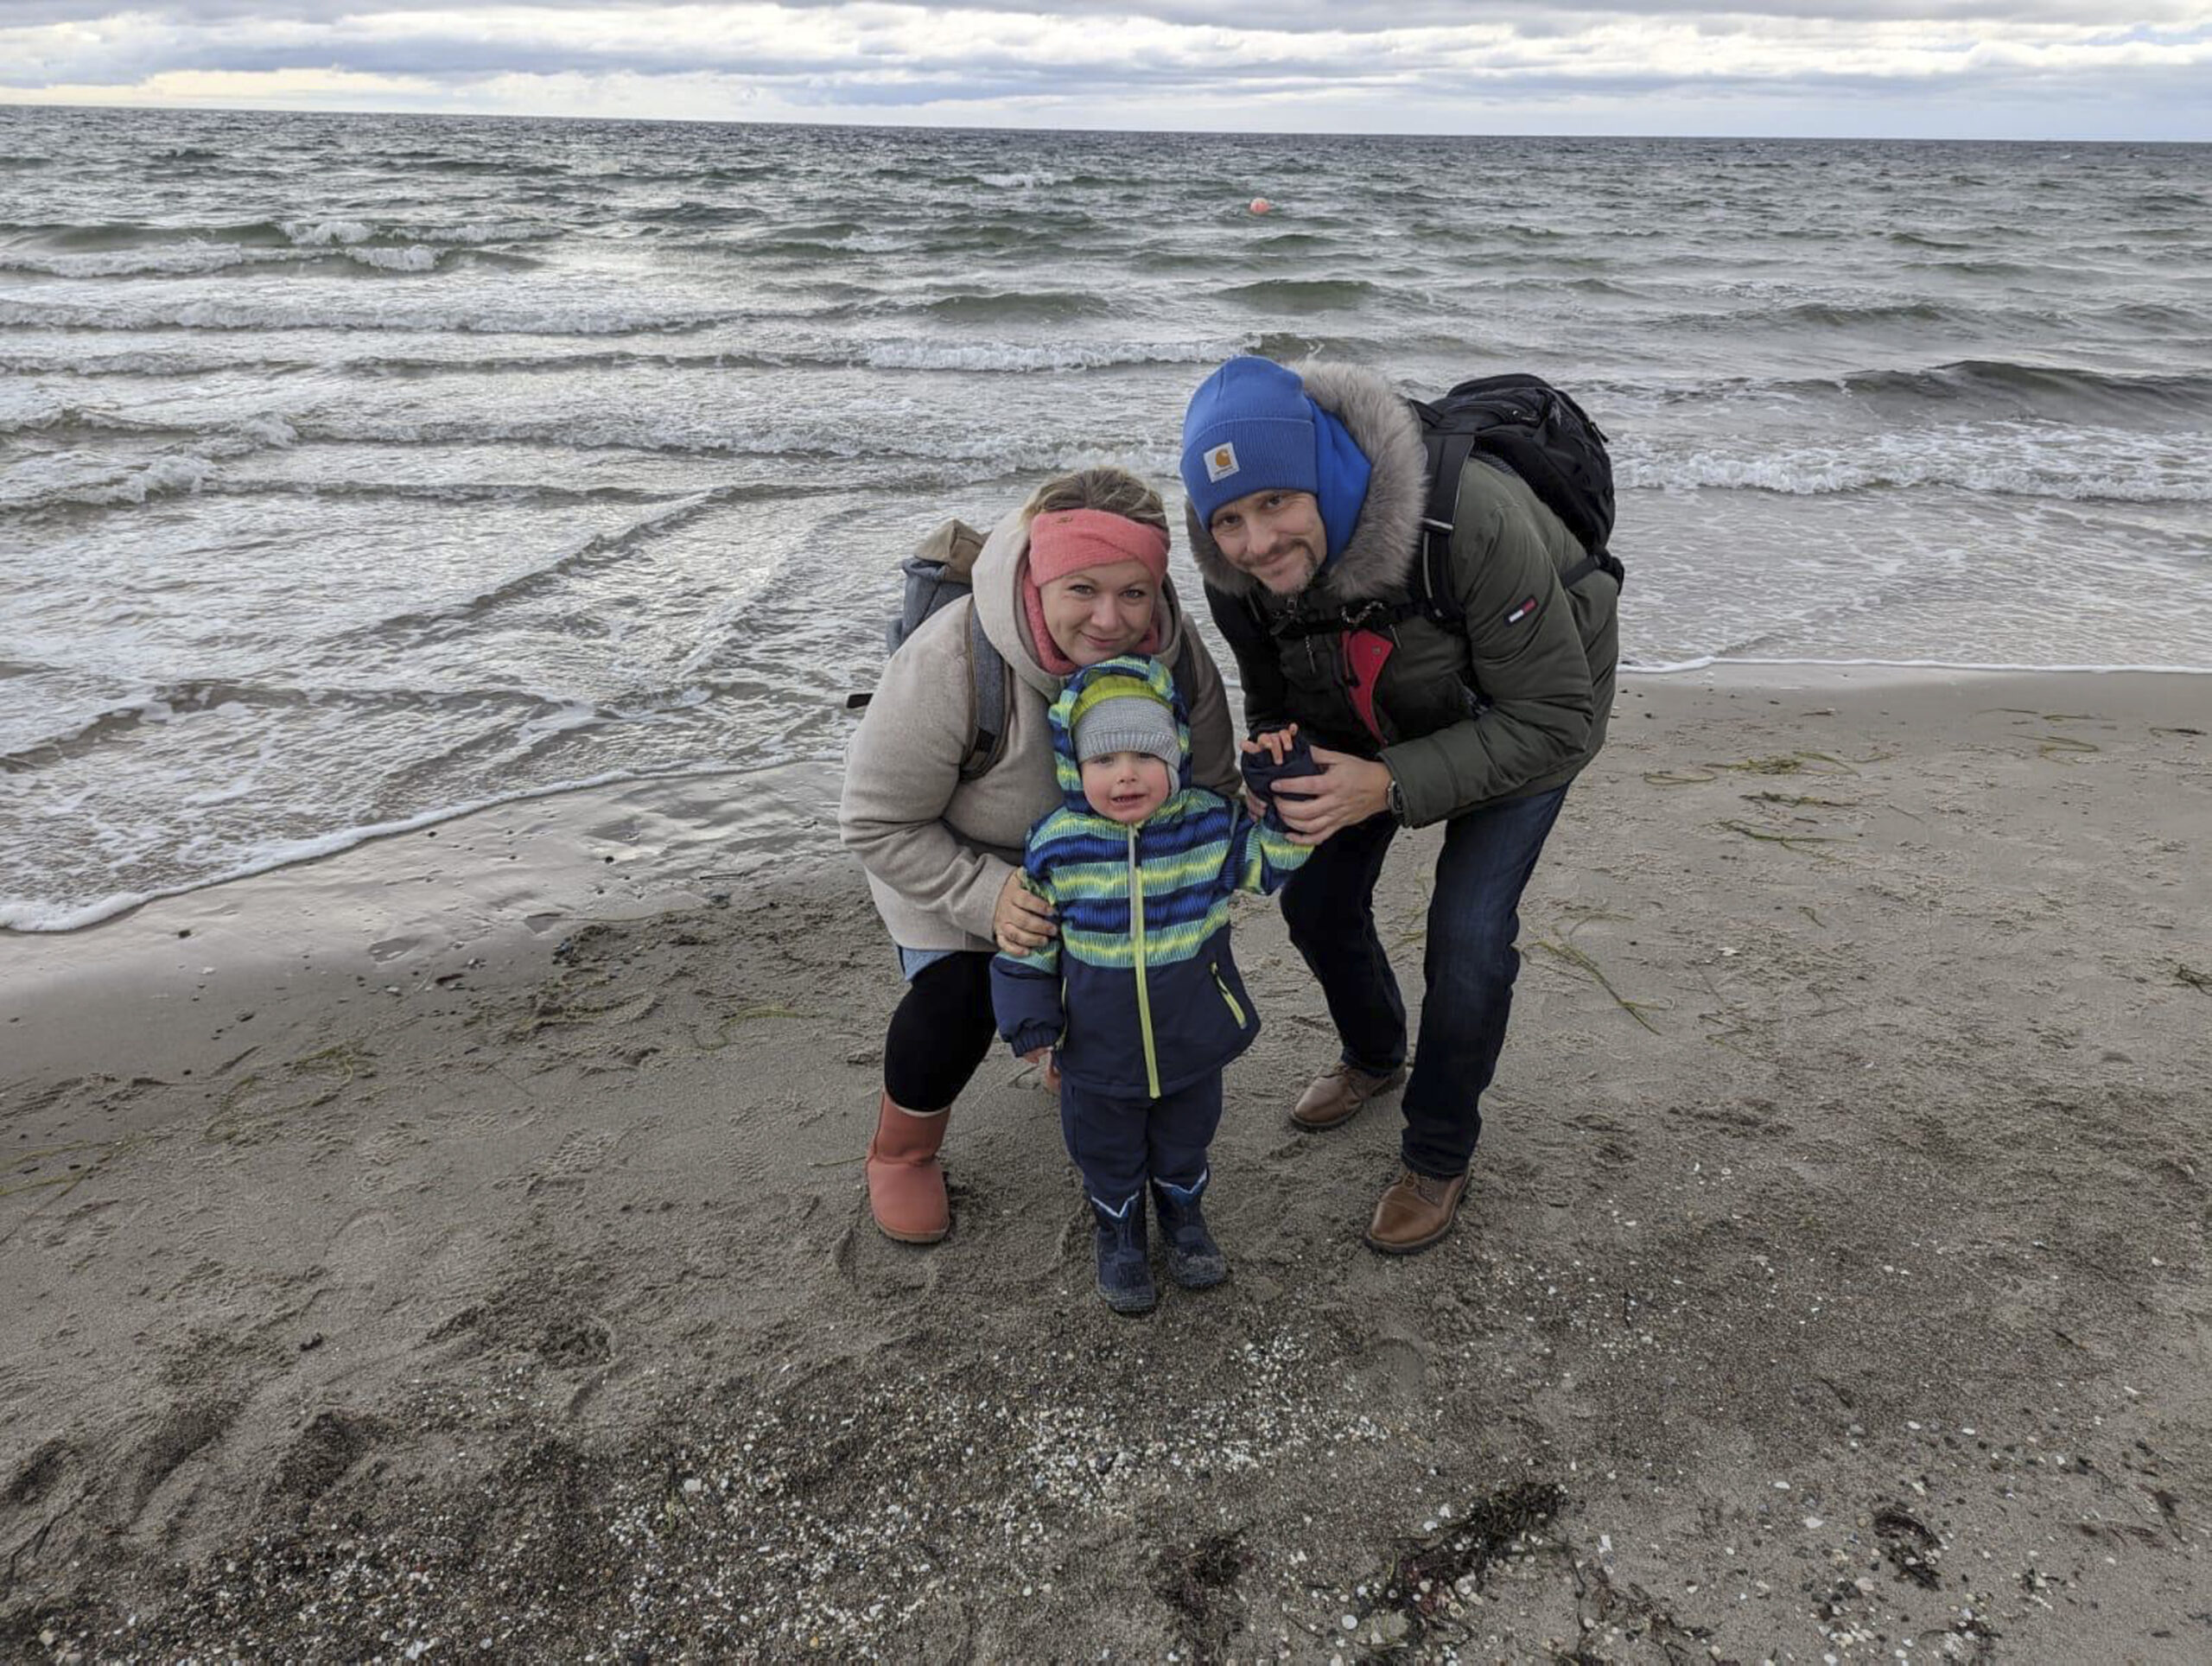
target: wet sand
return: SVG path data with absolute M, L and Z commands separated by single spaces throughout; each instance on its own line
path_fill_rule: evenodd
M 1522 995 L 1459 1230 L 1427 1256 L 1388 1262 L 1356 1242 L 1396 1149 L 1395 1101 L 1322 1137 L 1290 1131 L 1282 1110 L 1333 1049 L 1320 1002 L 1266 904 L 1240 915 L 1240 953 L 1268 1028 L 1230 1076 L 1213 1204 L 1232 1281 L 1125 1322 L 1095 1300 L 1079 1194 L 1033 1074 L 998 1054 L 954 1114 L 954 1236 L 917 1251 L 874 1232 L 859 1183 L 894 978 L 856 871 L 834 853 L 719 865 L 700 781 L 508 808 L 55 937 L 0 939 L 0 1652 L 11 1657 L 484 1658 L 1090 1658 L 2066 1659 L 2199 1661 L 2212 1653 L 2212 1326 L 2205 1137 L 2212 1113 L 2212 681 L 1771 670 L 1626 680 L 1608 749 L 1574 792 L 1525 906 Z M 1427 834 L 1393 856 L 1379 912 L 1402 970 L 1419 957 Z M 822 811 L 826 780 L 779 786 Z

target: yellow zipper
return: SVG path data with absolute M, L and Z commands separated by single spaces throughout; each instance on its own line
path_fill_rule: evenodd
M 1128 830 L 1128 857 L 1131 881 L 1131 912 L 1135 983 L 1142 1049 L 1147 1070 L 1148 1097 L 1157 1100 L 1160 1091 L 1149 1004 L 1147 975 L 1143 883 L 1137 850 L 1137 830 L 1133 825 Z
M 1246 1019 L 1243 1010 L 1230 991 L 1218 969 L 1218 962 L 1210 963 L 1210 970 L 1218 989 L 1232 1015 L 1234 1021 L 1240 1029 L 1246 1024 Z

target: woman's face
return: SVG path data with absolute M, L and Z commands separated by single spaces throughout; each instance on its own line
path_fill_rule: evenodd
M 1089 666 L 1134 650 L 1146 635 L 1153 620 L 1159 588 L 1142 563 L 1132 559 L 1077 570 L 1039 586 L 1045 622 L 1056 647 L 1078 667 Z

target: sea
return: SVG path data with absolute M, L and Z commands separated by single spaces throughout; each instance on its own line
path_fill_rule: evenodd
M 69 931 L 137 906 L 488 805 L 656 776 L 828 779 L 851 728 L 844 697 L 874 681 L 899 557 L 948 515 L 988 523 L 1063 467 L 1114 461 L 1157 482 L 1180 524 L 1175 462 L 1183 404 L 1211 366 L 1243 352 L 1365 365 L 1417 395 L 1500 370 L 1533 370 L 1572 391 L 1611 437 L 1627 660 L 1654 673 L 1730 662 L 2212 670 L 2212 146 L 1116 134 L 0 107 L 0 930 Z M 827 839 L 822 804 L 791 804 L 791 841 Z

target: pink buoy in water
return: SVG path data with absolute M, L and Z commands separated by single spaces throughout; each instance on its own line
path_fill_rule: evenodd
M 1265 214 L 1272 211 L 1274 205 L 1265 197 L 1255 197 L 1249 205 L 1249 213 L 1257 215 Z

